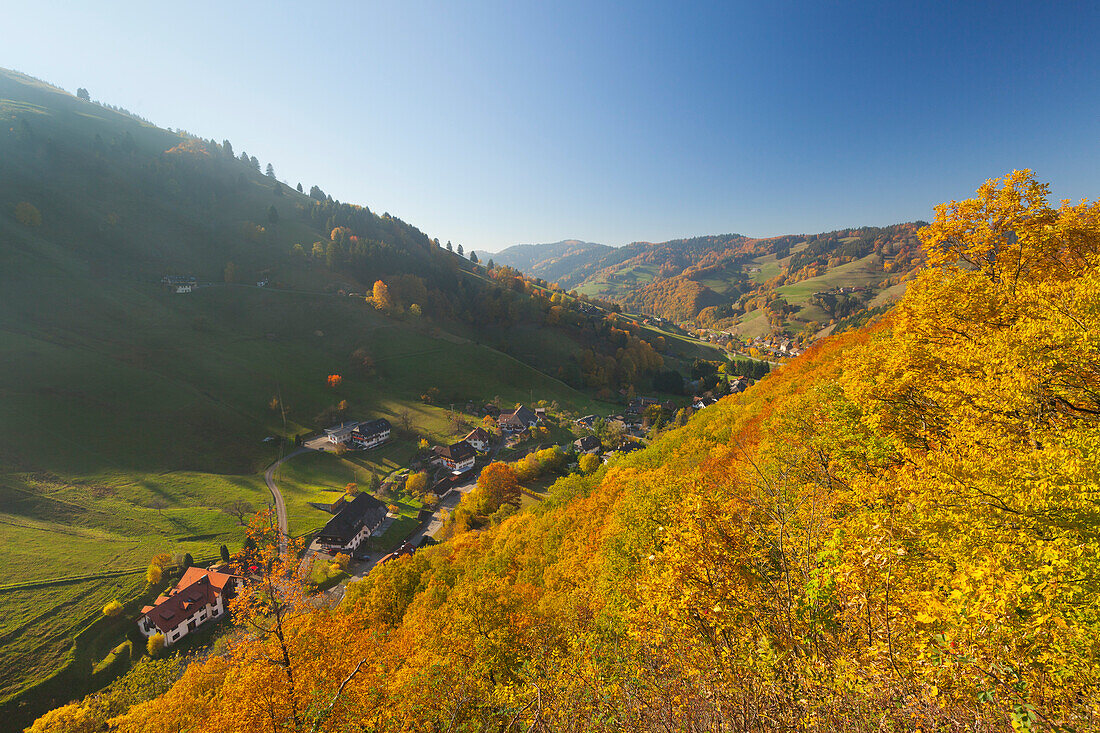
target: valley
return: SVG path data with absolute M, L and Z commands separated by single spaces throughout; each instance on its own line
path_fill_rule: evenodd
M 526 245 L 513 256 L 510 249 L 498 254 L 502 262 L 534 268 L 542 267 L 538 247 L 544 247 L 546 261 L 553 261 L 561 283 L 579 294 L 619 304 L 628 311 L 662 317 L 691 328 L 721 332 L 737 338 L 747 352 L 749 340 L 763 340 L 773 344 L 788 339 L 803 345 L 829 333 L 836 321 L 897 299 L 922 263 L 914 234 L 921 222 L 881 228 L 860 228 L 809 236 L 797 235 L 756 239 L 735 234 L 656 243 L 634 243 L 614 250 L 589 252 L 585 261 L 553 258 L 559 245 Z
M 0 344 L 0 610 L 7 619 L 0 656 L 0 705 L 10 712 L 37 698 L 40 712 L 50 689 L 83 686 L 92 669 L 125 634 L 96 620 L 107 600 L 131 605 L 144 593 L 144 571 L 153 555 L 214 559 L 220 546 L 240 547 L 248 517 L 271 501 L 262 473 L 297 436 L 311 436 L 338 419 L 388 418 L 399 430 L 390 444 L 372 452 L 302 459 L 282 467 L 279 478 L 293 537 L 316 532 L 331 516 L 313 506 L 326 490 L 376 485 L 414 460 L 419 440 L 447 445 L 469 429 L 476 419 L 453 420 L 453 403 L 545 401 L 575 415 L 613 413 L 621 378 L 646 389 L 647 375 L 601 372 L 599 387 L 589 385 L 580 365 L 568 376 L 561 370 L 587 348 L 590 360 L 628 344 L 605 341 L 605 310 L 595 304 L 555 313 L 556 324 L 545 324 L 554 292 L 515 277 L 499 281 L 398 220 L 297 191 L 224 152 L 229 146 L 165 131 L 125 114 L 76 99 L 44 83 L 9 71 L 0 76 Z M 697 358 L 726 359 L 720 349 L 683 337 L 659 360 L 686 373 Z M 410 526 L 422 506 L 408 497 L 397 502 L 402 519 L 393 536 Z M 384 279 L 391 285 L 387 303 L 372 302 L 372 286 Z M 654 342 L 662 333 L 634 324 L 619 326 Z M 15 215 L 30 206 L 34 219 Z
M 11 7 L 10 47 L 77 91 L 0 67 L 0 733 L 343 733 L 900 732 L 1085 733 L 1100 725 L 1100 202 L 1065 194 L 1096 193 L 1085 114 L 1093 30 L 1058 8 L 1014 9 L 996 20 L 955 7 L 937 14 L 821 8 L 486 6 L 408 8 L 401 4 L 223 7 L 195 34 L 179 8 Z M 1020 48 L 1058 48 L 1057 58 L 1020 63 Z M 1054 167 L 1058 188 L 1011 161 Z M 505 246 L 577 233 L 622 247 L 576 239 Z M 190 128 L 164 127 L 117 104 Z

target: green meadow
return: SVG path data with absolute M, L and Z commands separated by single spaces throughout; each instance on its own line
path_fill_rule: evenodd
M 797 330 L 811 321 L 826 325 L 830 319 L 829 314 L 819 307 L 810 303 L 811 296 L 815 293 L 841 286 L 853 286 L 876 287 L 889 277 L 878 264 L 878 256 L 873 254 L 861 259 L 831 268 L 822 275 L 776 288 L 776 294 L 786 299 L 789 304 L 800 306 L 800 310 L 786 325 Z M 771 329 L 761 310 L 755 310 L 745 314 L 729 331 L 748 338 L 766 335 Z M 778 275 L 789 258 L 777 260 L 774 253 L 754 258 L 749 266 L 760 268 L 758 272 L 749 273 L 753 282 L 762 283 Z M 869 305 L 879 305 L 901 296 L 905 287 L 904 283 L 876 293 L 869 301 Z M 792 253 L 796 253 L 807 246 L 803 243 L 792 248 Z
M 0 717 L 26 702 L 17 695 L 33 683 L 71 679 L 99 649 L 77 651 L 73 641 L 110 599 L 135 602 L 143 591 L 142 570 L 156 553 L 214 557 L 222 543 L 235 550 L 243 539 L 242 519 L 270 501 L 262 472 L 295 436 L 314 433 L 336 419 L 388 418 L 395 428 L 392 444 L 364 454 L 301 456 L 279 470 L 293 534 L 307 533 L 323 525 L 329 515 L 309 505 L 352 482 L 366 484 L 406 465 L 420 436 L 439 442 L 458 437 L 448 407 L 499 398 L 505 403 L 546 400 L 583 414 L 611 410 L 556 379 L 557 365 L 576 350 L 575 342 L 551 328 L 476 332 L 460 321 L 383 317 L 360 296 L 368 287 L 322 261 L 292 256 L 293 245 L 327 241 L 335 223 L 305 216 L 315 201 L 225 153 L 225 146 L 192 139 L 86 101 L 19 74 L 0 70 L 0 619 Z M 374 226 L 410 257 L 389 256 L 411 275 L 434 260 L 411 255 L 426 236 L 401 221 L 377 216 Z M 388 544 L 415 523 L 416 503 L 399 500 L 401 518 L 382 542 Z M 164 275 L 194 275 L 204 286 L 180 295 L 159 283 Z M 123 633 L 113 626 L 104 644 L 117 645 Z M 37 214 L 30 220 L 16 214 L 29 204 Z M 371 367 L 352 355 L 367 353 Z
M 0 584 L 48 580 L 145 567 L 152 555 L 163 552 L 213 557 L 222 543 L 236 549 L 244 534 L 234 507 L 263 508 L 270 499 L 261 471 L 278 456 L 278 444 L 263 439 L 315 432 L 321 412 L 346 400 L 348 418 L 386 417 L 397 427 L 407 411 L 414 433 L 438 442 L 454 436 L 445 405 L 425 405 L 419 398 L 431 387 L 461 400 L 555 400 L 580 410 L 592 404 L 584 395 L 492 348 L 450 336 L 429 324 L 394 321 L 378 314 L 359 298 L 217 285 L 179 296 L 154 283 L 57 277 L 32 281 L 9 281 L 0 295 Z M 108 599 L 101 585 L 124 601 L 141 591 L 141 584 L 113 579 L 0 594 L 0 617 L 19 619 L 40 595 L 45 599 L 39 619 L 5 628 L 0 655 L 0 699 L 72 663 L 71 631 L 95 616 Z M 302 534 L 322 527 L 329 515 L 309 505 L 326 489 L 342 489 L 350 481 L 367 485 L 372 474 L 382 478 L 409 462 L 417 437 L 398 435 L 389 446 L 340 458 L 329 454 L 301 456 L 281 467 L 278 480 L 287 502 L 292 534 Z M 357 373 L 349 356 L 360 347 L 371 354 L 375 366 L 372 374 Z M 412 524 L 418 506 L 402 506 L 402 527 Z M 330 373 L 344 377 L 335 389 L 327 384 Z
M 779 287 L 776 292 L 787 299 L 789 303 L 805 305 L 813 293 L 831 289 L 840 286 L 874 286 L 889 277 L 889 273 L 884 273 L 881 267 L 876 266 L 878 255 L 873 254 L 866 257 L 830 269 L 822 275 L 795 283 Z

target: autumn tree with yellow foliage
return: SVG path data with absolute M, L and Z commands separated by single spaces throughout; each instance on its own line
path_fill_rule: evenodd
M 1100 208 L 1088 202 L 1051 208 L 1045 187 L 1024 170 L 981 186 L 977 198 L 938 207 L 935 221 L 920 233 L 931 266 L 913 283 L 889 323 L 821 366 L 803 391 L 775 383 L 771 393 L 791 393 L 766 413 L 766 430 L 747 426 L 711 455 L 701 482 L 686 490 L 640 592 L 638 626 L 647 645 L 674 653 L 681 664 L 697 668 L 686 704 L 718 715 L 745 705 L 765 708 L 772 719 L 824 728 L 844 720 L 856 700 L 863 712 L 924 726 L 959 725 L 968 729 L 1087 727 L 1096 723 L 1098 610 L 1093 598 L 1100 578 L 1100 547 L 1095 530 L 1100 432 Z
M 1024 170 L 983 185 L 974 199 L 938 207 L 934 223 L 920 232 L 929 267 L 916 278 L 895 311 L 870 328 L 827 339 L 744 393 L 728 398 L 660 437 L 648 449 L 614 459 L 593 474 L 564 476 L 539 505 L 376 568 L 334 608 L 312 606 L 297 589 L 293 561 L 268 548 L 257 557 L 261 577 L 233 608 L 243 633 L 226 651 L 192 665 L 167 694 L 112 720 L 117 730 L 321 731 L 488 730 L 561 731 L 738 730 L 1093 730 L 1100 726 L 1100 532 L 1100 206 L 1087 202 L 1049 206 L 1046 188 Z M 471 499 L 498 506 L 519 487 L 513 470 L 497 463 Z

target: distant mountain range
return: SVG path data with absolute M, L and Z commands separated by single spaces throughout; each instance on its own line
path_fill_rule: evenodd
M 923 263 L 916 232 L 923 221 L 882 227 L 863 227 L 809 235 L 804 234 L 757 238 L 736 234 L 710 235 L 656 243 L 636 242 L 618 248 L 572 240 L 540 245 L 518 245 L 496 253 L 486 253 L 483 259 L 559 284 L 562 288 L 622 305 L 629 312 L 651 314 L 678 321 L 695 321 L 699 326 L 730 331 L 743 336 L 811 336 L 835 322 L 869 308 L 878 308 L 903 291 L 906 278 Z
M 493 259 L 495 264 L 511 267 L 526 274 L 552 282 L 558 282 L 615 252 L 617 248 L 602 244 L 569 239 L 553 243 L 539 244 L 522 244 L 511 246 L 497 253 L 480 251 L 475 252 L 483 263 Z M 568 287 L 564 282 L 562 287 Z

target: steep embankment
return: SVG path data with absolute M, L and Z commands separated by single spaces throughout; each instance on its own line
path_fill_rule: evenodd
M 222 656 L 192 667 L 171 692 L 115 721 L 124 732 L 204 725 L 224 731 L 270 729 L 272 722 L 324 730 L 371 729 L 685 730 L 783 728 L 821 730 L 939 729 L 1091 729 L 1097 721 L 1100 547 L 1095 514 L 1100 495 L 1100 206 L 1046 207 L 1047 190 L 1024 173 L 984 186 L 975 201 L 944 209 L 922 234 L 931 269 L 918 276 L 894 314 L 871 329 L 830 338 L 742 395 L 725 399 L 648 449 L 555 484 L 553 500 L 482 532 L 470 533 L 380 568 L 350 590 L 342 608 L 288 616 L 284 632 L 290 665 L 253 662 L 284 658 L 274 635 L 244 639 Z

